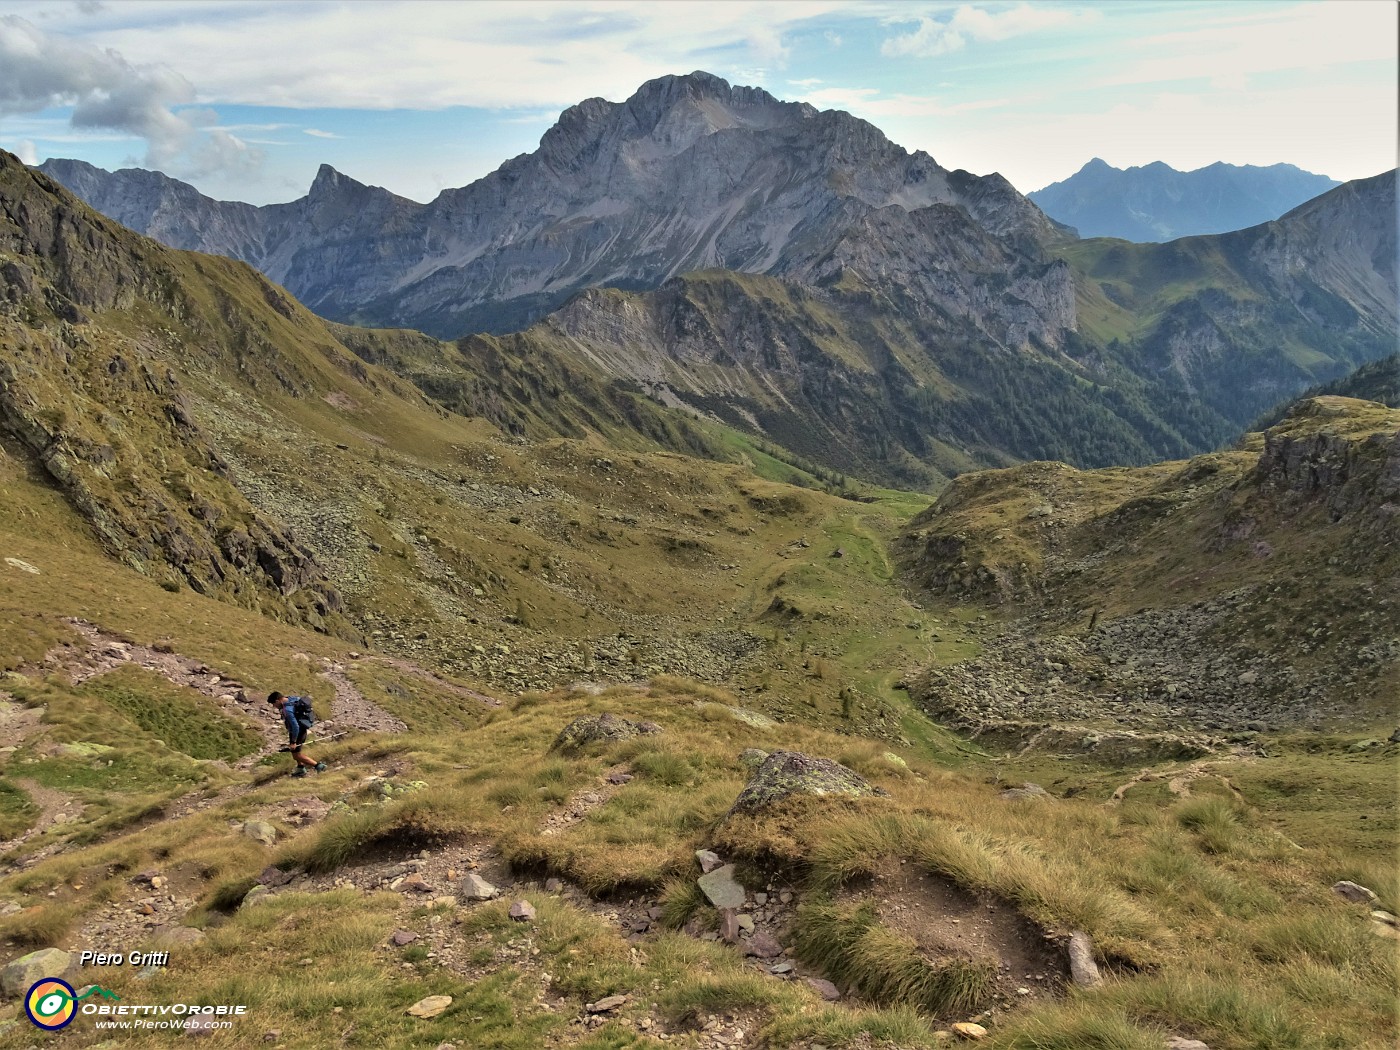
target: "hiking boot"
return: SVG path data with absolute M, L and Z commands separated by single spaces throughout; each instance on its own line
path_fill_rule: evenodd
M 315 768 L 317 773 L 324 772 L 327 768 L 327 764 L 323 761 L 316 763 Z
M 302 778 L 307 775 L 306 768 L 303 766 L 298 765 L 291 775 L 298 778 Z

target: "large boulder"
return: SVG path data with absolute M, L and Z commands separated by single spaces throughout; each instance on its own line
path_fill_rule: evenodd
M 583 716 L 574 720 L 563 729 L 551 746 L 550 751 L 573 752 L 595 743 L 610 743 L 639 736 L 659 733 L 663 730 L 656 723 L 647 721 L 635 721 L 610 713 Z
M 36 982 L 44 979 L 61 977 L 67 972 L 72 961 L 69 953 L 55 948 L 47 948 L 29 953 L 10 962 L 0 973 L 0 991 L 8 998 L 20 997 Z
M 768 756 L 759 767 L 739 795 L 730 812 L 759 810 L 792 795 L 859 797 L 888 794 L 881 789 L 875 787 L 854 771 L 830 759 L 819 758 L 792 751 L 777 751 Z

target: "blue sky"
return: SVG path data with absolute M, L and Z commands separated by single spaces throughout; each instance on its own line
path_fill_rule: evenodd
M 1095 155 L 1121 167 L 1161 160 L 1183 169 L 1214 163 L 1291 163 L 1344 180 L 1373 174 L 1396 165 L 1397 5 L 1386 0 L 1283 3 L 1264 0 L 954 3 L 750 2 L 305 2 L 299 0 L 0 0 L 0 145 L 31 161 L 74 156 L 105 167 L 154 166 L 222 198 L 264 203 L 300 197 L 323 161 L 358 179 L 422 201 L 481 176 L 511 156 L 532 150 L 562 108 L 594 95 L 620 102 L 652 76 L 703 69 L 788 99 L 853 111 L 909 149 L 925 149 L 946 167 L 1002 173 L 1025 192 L 1068 176 Z

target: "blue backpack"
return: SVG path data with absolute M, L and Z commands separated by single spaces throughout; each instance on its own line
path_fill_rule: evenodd
M 316 721 L 309 696 L 292 696 L 287 698 L 291 701 L 291 708 L 295 718 L 298 722 L 308 726 L 314 725 Z

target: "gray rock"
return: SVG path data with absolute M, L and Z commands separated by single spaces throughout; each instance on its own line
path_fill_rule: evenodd
M 613 1012 L 628 1002 L 629 997 L 623 993 L 602 998 L 595 1002 L 586 1004 L 585 1008 L 587 1012 L 592 1014 Z
M 418 940 L 418 934 L 412 931 L 404 930 L 397 930 L 391 936 L 390 940 L 393 945 L 399 947 L 404 947 L 409 945 Z
M 1049 793 L 1041 786 L 1032 782 L 1025 782 L 1021 787 L 1006 789 L 999 794 L 1002 799 L 1013 800 L 1050 798 Z
M 473 873 L 469 873 L 461 881 L 459 885 L 459 894 L 469 900 L 481 901 L 493 899 L 500 894 L 499 889 L 483 878 Z
M 722 866 L 724 862 L 720 856 L 712 851 L 705 849 L 695 851 L 695 855 L 700 865 L 703 873 L 707 874 Z
M 1211 1050 L 1208 1045 L 1198 1040 L 1181 1037 L 1170 1037 L 1165 1044 L 1165 1050 Z
M 248 891 L 242 899 L 239 905 L 240 909 L 248 907 L 267 897 L 270 894 L 267 886 L 260 884 L 255 884 Z
M 734 803 L 731 813 L 759 810 L 793 795 L 860 797 L 887 794 L 847 767 L 828 759 L 809 756 L 799 752 L 779 751 L 770 755 L 753 775 Z
M 513 903 L 508 910 L 509 918 L 519 922 L 532 922 L 536 917 L 536 910 L 528 901 L 522 899 Z
M 7 997 L 13 998 L 22 995 L 33 984 L 41 979 L 62 977 L 68 970 L 73 960 L 68 952 L 55 948 L 44 948 L 19 957 L 10 962 L 0 973 L 0 991 Z
M 580 716 L 562 730 L 551 746 L 550 750 L 565 753 L 574 753 L 590 745 L 611 743 L 644 735 L 649 735 L 663 732 L 655 722 L 635 721 L 609 713 L 598 715 Z
M 552 894 L 560 894 L 564 889 L 564 883 L 559 878 L 551 878 L 546 880 L 544 888 L 546 893 Z
M 769 968 L 770 973 L 776 975 L 782 975 L 792 973 L 796 967 L 791 961 L 784 961 L 774 965 Z
M 1378 900 L 1377 894 L 1368 888 L 1350 881 L 1343 880 L 1336 883 L 1332 886 L 1332 890 L 1345 899 L 1353 903 L 1370 904 Z
M 763 930 L 758 930 L 746 941 L 744 954 L 762 959 L 773 959 L 781 956 L 783 950 L 781 945 L 771 934 Z
M 265 821 L 253 820 L 245 823 L 242 830 L 245 836 L 264 845 L 272 845 L 276 842 L 278 835 L 277 829 L 271 824 Z
M 718 909 L 728 908 L 737 910 L 743 907 L 746 899 L 746 890 L 734 879 L 735 867 L 731 864 L 727 864 L 702 876 L 697 880 L 697 884 L 712 905 Z
M 1093 955 L 1092 942 L 1088 934 L 1083 931 L 1074 931 L 1071 935 L 1068 946 L 1068 953 L 1072 978 L 1075 984 L 1082 987 L 1091 987 L 1101 983 L 1102 978 Z
M 756 748 L 747 748 L 738 755 L 738 760 L 741 767 L 751 774 L 758 769 L 769 756 L 769 752 Z
M 819 978 L 807 978 L 806 983 L 816 991 L 827 1001 L 836 1001 L 842 998 L 842 993 L 831 981 Z

